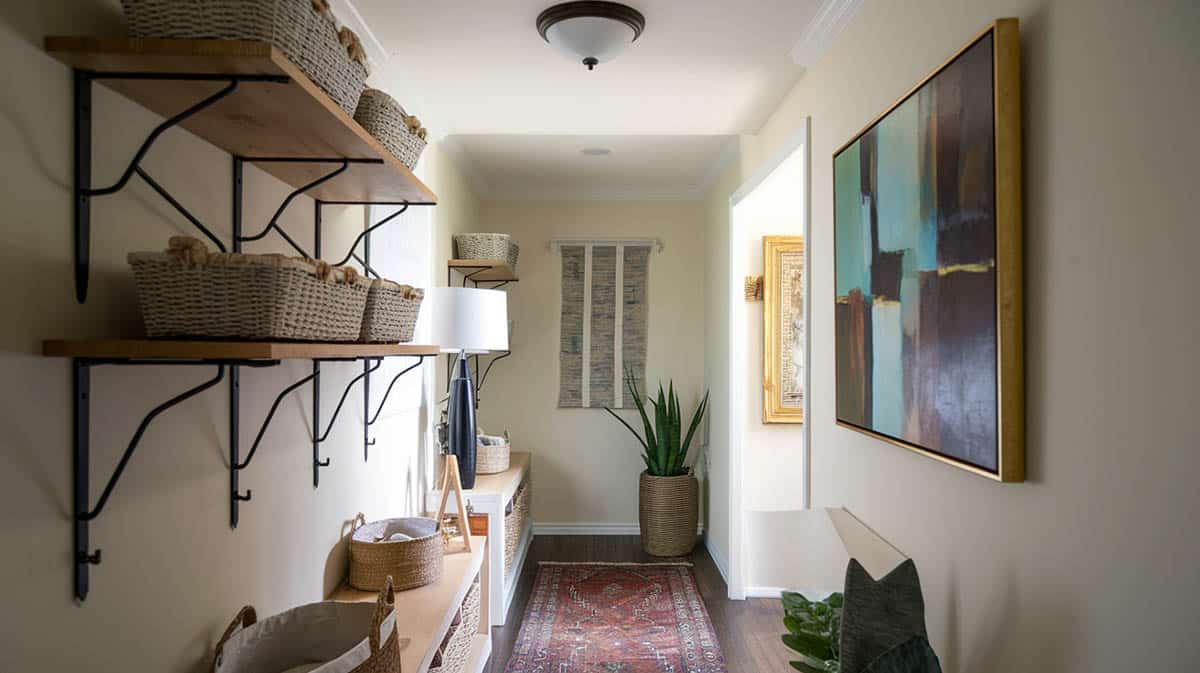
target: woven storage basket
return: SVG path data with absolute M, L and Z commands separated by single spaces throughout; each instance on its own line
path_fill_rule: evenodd
M 350 560 L 349 585 L 362 590 L 378 590 L 391 577 L 396 590 L 401 591 L 423 586 L 440 580 L 443 572 L 444 558 L 443 542 L 435 520 L 421 517 L 390 519 L 367 523 L 363 514 L 359 513 L 355 518 L 350 538 Z M 388 539 L 398 533 L 412 539 L 393 541 Z
M 466 670 L 473 638 L 478 632 L 481 613 L 481 587 L 477 577 L 463 601 L 459 613 L 447 633 L 429 668 L 429 673 L 461 673 Z
M 397 101 L 381 90 L 368 88 L 363 91 L 354 114 L 355 120 L 406 166 L 410 169 L 414 169 L 427 143 L 425 131 L 416 117 L 407 114 Z
M 371 282 L 365 306 L 359 341 L 366 343 L 386 343 L 411 342 L 414 332 L 424 294 L 423 290 L 381 279 L 377 279 Z
M 642 545 L 645 552 L 654 556 L 681 556 L 687 554 L 693 549 L 697 537 L 698 515 L 698 481 L 691 475 L 666 477 L 652 476 L 644 471 L 640 474 L 639 489 L 639 519 Z
M 486 445 L 479 442 L 476 453 L 476 474 L 496 474 L 508 470 L 510 465 L 511 444 L 497 445 Z
M 487 260 L 507 263 L 515 271 L 520 249 L 511 239 L 511 235 L 498 233 L 467 233 L 465 234 L 455 234 L 456 259 Z
M 334 268 L 319 262 L 277 255 L 209 254 L 201 241 L 188 237 L 173 237 L 167 253 L 135 252 L 127 256 L 133 273 L 147 335 L 152 338 L 188 337 L 222 339 L 320 341 L 354 341 L 358 338 L 370 283 L 351 269 Z
M 530 492 L 527 479 L 519 487 L 513 497 L 511 510 L 505 516 L 504 565 L 506 577 L 509 572 L 513 563 L 525 524 L 530 515 Z
M 251 673 L 297 671 L 311 671 L 315 673 L 401 673 L 401 656 L 393 589 L 389 581 L 380 591 L 375 603 L 327 601 L 299 606 L 258 622 L 253 606 L 242 607 L 217 643 L 211 670 L 215 673 Z
M 348 29 L 340 36 L 336 21 L 328 9 L 317 9 L 316 5 L 328 6 L 313 0 L 122 0 L 130 37 L 249 40 L 267 42 L 276 47 L 322 89 L 349 115 L 353 115 L 367 75 L 365 59 L 357 40 Z M 358 46 L 353 57 L 339 37 Z

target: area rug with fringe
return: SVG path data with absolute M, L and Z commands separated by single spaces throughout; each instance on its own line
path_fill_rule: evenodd
M 725 662 L 689 563 L 626 564 L 541 562 L 506 673 L 727 673 Z

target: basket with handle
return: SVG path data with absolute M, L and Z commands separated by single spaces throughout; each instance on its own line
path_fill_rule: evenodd
M 357 37 L 347 28 L 339 28 L 326 0 L 121 0 L 131 37 L 158 38 L 251 40 L 272 43 L 349 115 L 353 115 L 367 75 L 366 57 Z
M 242 607 L 215 646 L 212 673 L 258 673 L 262 671 L 304 670 L 313 673 L 401 673 L 400 647 L 392 582 L 385 581 L 374 604 L 364 603 L 325 601 L 299 606 L 259 622 L 253 606 Z
M 389 519 L 367 523 L 364 515 L 360 512 L 353 519 L 350 537 L 350 560 L 349 585 L 362 590 L 374 590 L 382 586 L 385 580 L 391 579 L 396 589 L 402 591 L 433 583 L 441 579 L 444 565 L 444 545 L 435 520 L 422 517 Z
M 483 260 L 502 262 L 506 263 L 515 271 L 519 253 L 519 246 L 513 242 L 509 234 L 497 233 L 466 233 L 454 235 L 454 240 L 456 252 L 456 259 Z
M 354 119 L 409 169 L 414 169 L 427 143 L 428 133 L 415 116 L 409 115 L 397 101 L 385 92 L 377 89 L 368 88 L 363 91 L 354 114 Z
M 511 450 L 511 442 L 506 431 L 504 436 L 491 437 L 480 434 L 477 441 L 476 458 L 476 474 L 497 474 L 508 470 L 510 466 Z
M 371 284 L 366 302 L 359 341 L 366 343 L 403 343 L 412 341 L 424 294 L 423 290 L 381 279 L 375 279 Z
M 172 237 L 166 252 L 133 252 L 128 255 L 147 334 L 151 338 L 189 337 L 223 339 L 353 342 L 359 338 L 370 283 L 353 269 L 329 266 L 323 262 L 277 255 L 256 255 L 233 253 L 210 254 L 202 242 L 189 236 Z

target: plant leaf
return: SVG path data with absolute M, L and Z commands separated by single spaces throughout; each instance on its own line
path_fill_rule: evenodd
M 606 411 L 615 418 L 631 432 L 643 447 L 644 449 L 648 448 L 646 443 L 634 428 L 620 416 L 611 408 L 605 407 Z
M 815 635 L 804 633 L 791 633 L 781 636 L 784 643 L 790 648 L 807 656 L 823 661 L 833 657 L 833 650 L 828 640 Z
M 789 661 L 790 665 L 794 668 L 805 673 L 826 673 L 825 669 L 814 667 L 802 661 Z
M 685 454 L 688 450 L 693 439 L 695 433 L 700 423 L 707 408 L 709 393 L 706 391 L 705 395 L 697 409 L 691 421 L 689 429 L 683 444 L 683 450 Z
M 643 423 L 647 453 L 650 458 L 648 469 L 649 475 L 661 475 L 663 467 L 658 462 L 658 453 L 655 434 L 644 405 L 643 399 L 637 387 L 635 378 L 632 369 L 627 369 L 625 380 Z
M 659 390 L 658 401 L 655 405 L 655 423 L 657 432 L 658 452 L 658 464 L 664 471 L 663 476 L 671 476 L 665 471 L 669 468 L 668 457 L 669 445 L 667 425 L 668 425 L 666 403 L 665 404 L 664 392 L 660 383 Z

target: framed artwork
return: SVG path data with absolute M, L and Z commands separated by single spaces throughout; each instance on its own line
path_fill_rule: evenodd
M 998 481 L 1022 481 L 1024 476 L 1019 40 L 1017 19 L 1000 19 L 992 24 L 834 153 L 836 423 Z
M 764 276 L 763 281 L 764 319 L 763 378 L 763 423 L 802 423 L 804 419 L 805 345 L 804 279 L 805 259 L 803 236 L 768 236 L 763 239 Z

